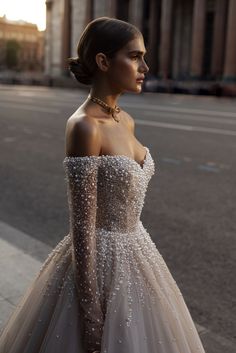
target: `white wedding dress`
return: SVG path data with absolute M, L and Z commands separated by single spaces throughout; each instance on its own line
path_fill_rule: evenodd
M 146 147 L 146 156 L 142 166 L 132 158 L 122 155 L 113 156 L 105 155 L 99 156 L 67 157 L 62 161 L 66 176 L 69 211 L 69 234 L 64 237 L 48 257 L 38 274 L 21 299 L 6 325 L 0 338 L 0 353 L 88 353 L 98 350 L 102 353 L 205 353 L 204 348 L 183 297 L 163 258 L 140 219 L 148 184 L 155 171 L 155 165 L 148 147 Z

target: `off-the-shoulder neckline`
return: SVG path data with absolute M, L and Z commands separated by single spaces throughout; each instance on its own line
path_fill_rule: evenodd
M 136 164 L 143 170 L 146 163 L 149 152 L 149 148 L 147 146 L 143 146 L 146 150 L 146 152 L 142 165 L 134 159 L 128 156 L 124 155 L 111 155 L 105 154 L 97 156 L 98 155 L 82 156 L 66 156 L 63 161 L 63 163 L 67 161 L 72 161 L 94 158 L 92 159 L 110 158 L 124 158 L 129 160 L 135 163 Z

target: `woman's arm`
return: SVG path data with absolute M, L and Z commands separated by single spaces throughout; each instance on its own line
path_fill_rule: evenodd
M 70 231 L 72 235 L 73 243 L 73 262 L 76 284 L 78 292 L 78 297 L 81 319 L 83 323 L 84 331 L 82 336 L 84 340 L 84 347 L 88 353 L 100 350 L 104 319 L 104 315 L 102 310 L 97 280 L 96 245 L 96 233 L 95 235 L 96 226 L 97 188 L 98 158 L 96 158 L 100 149 L 99 140 L 95 126 L 82 121 L 75 123 L 72 129 L 68 124 L 67 135 L 68 157 L 67 161 L 68 189 L 68 193 L 70 216 Z

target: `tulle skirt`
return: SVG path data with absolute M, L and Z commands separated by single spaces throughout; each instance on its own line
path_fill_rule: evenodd
M 204 349 L 197 331 L 183 297 L 162 256 L 146 230 L 140 221 L 138 228 L 132 233 L 109 232 L 101 229 L 97 229 L 97 252 L 99 268 L 97 273 L 101 296 L 106 312 L 102 338 L 101 353 L 205 353 Z M 79 313 L 79 299 L 77 294 L 74 276 L 72 258 L 72 240 L 69 233 L 64 238 L 51 253 L 10 317 L 0 337 L 0 353 L 87 353 L 83 347 L 83 323 Z

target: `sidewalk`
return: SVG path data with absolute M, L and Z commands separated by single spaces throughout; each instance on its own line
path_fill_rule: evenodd
M 0 276 L 0 331 L 1 331 L 9 316 L 16 306 L 21 296 L 22 296 L 32 280 L 39 270 L 44 260 L 52 249 L 50 247 L 39 241 L 34 239 L 20 231 L 0 221 L 0 269 L 1 267 Z
M 22 232 L 2 222 L 0 222 L 0 298 L 0 331 L 3 329 L 4 325 L 17 304 L 17 303 L 39 270 L 42 264 L 52 249 L 52 248 Z M 236 348 L 234 344 L 228 340 L 213 333 L 206 328 L 195 323 L 197 329 L 202 340 L 206 353 L 236 353 Z

